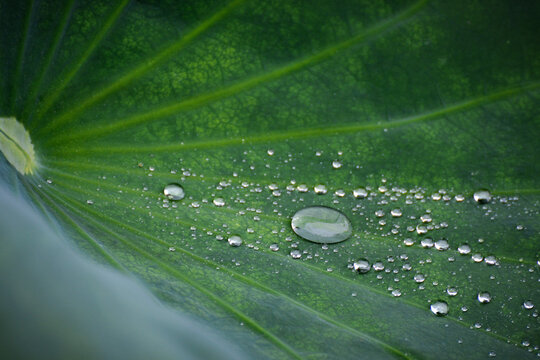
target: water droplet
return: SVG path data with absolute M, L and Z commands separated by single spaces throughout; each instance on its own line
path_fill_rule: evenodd
M 404 243 L 406 246 L 410 246 L 414 245 L 414 240 L 410 238 L 406 238 L 405 240 L 404 238 Z
M 430 305 L 430 309 L 434 315 L 438 316 L 444 316 L 448 314 L 449 308 L 447 303 L 443 301 L 437 301 Z
M 528 300 L 523 303 L 523 307 L 528 310 L 533 309 L 534 307 L 534 305 L 532 301 Z
M 366 189 L 362 188 L 358 188 L 353 190 L 353 196 L 356 198 L 366 198 L 368 195 L 368 193 Z
M 476 191 L 473 195 L 474 200 L 478 203 L 483 204 L 488 203 L 491 199 L 491 195 L 489 191 L 487 190 L 478 190 L 480 191 Z
M 352 227 L 348 218 L 342 213 L 332 208 L 320 206 L 314 206 L 299 210 L 293 217 L 291 221 L 291 226 L 294 232 L 301 237 L 307 240 L 318 243 L 335 243 L 343 241 L 349 238 L 352 234 Z
M 309 189 L 308 189 L 307 185 L 303 184 L 299 184 L 297 187 L 297 191 L 301 192 L 303 193 L 308 192 Z
M 396 289 L 393 289 L 395 290 L 391 290 L 393 291 L 391 292 L 394 297 L 400 297 L 402 294 L 400 290 Z
M 345 192 L 344 190 L 340 189 L 339 189 L 335 191 L 335 195 L 339 197 L 344 197 L 346 193 Z
M 482 255 L 477 253 L 478 254 L 473 254 L 471 257 L 474 262 L 478 263 L 482 261 L 483 260 L 483 256 Z
M 425 276 L 422 274 L 418 274 L 414 275 L 414 281 L 418 283 L 423 283 L 425 280 Z
M 432 219 L 431 215 L 427 214 L 425 214 L 421 216 L 420 219 L 423 223 L 429 223 L 433 220 Z
M 242 245 L 243 242 L 241 237 L 237 235 L 234 235 L 228 238 L 228 242 L 230 246 L 237 247 L 241 245 Z
M 319 184 L 314 187 L 314 192 L 319 195 L 322 195 L 327 193 L 327 189 L 325 185 Z
M 376 212 L 375 210 L 375 215 L 380 218 L 381 217 L 383 217 L 385 215 L 383 210 L 377 210 Z
M 478 301 L 483 304 L 486 304 L 490 302 L 492 298 L 490 294 L 491 293 L 485 292 L 479 292 L 477 296 Z
M 269 248 L 270 250 L 276 252 L 274 251 L 279 251 L 279 245 L 276 243 L 274 243 L 270 245 Z
M 431 195 L 432 200 L 437 201 L 439 201 L 442 197 L 443 196 L 439 193 L 435 193 Z
M 290 256 L 294 259 L 298 259 L 301 258 L 302 254 L 299 250 L 293 250 L 290 252 Z
M 424 248 L 432 248 L 434 246 L 433 241 L 431 238 L 425 238 L 421 240 L 421 246 Z
M 364 259 L 359 259 L 353 263 L 353 266 L 354 270 L 361 274 L 369 272 L 370 268 L 371 270 L 371 265 L 368 260 Z
M 436 241 L 434 245 L 436 249 L 440 251 L 444 251 L 448 249 L 449 247 L 448 241 L 445 239 L 441 239 L 437 241 Z
M 448 289 L 447 287 L 447 294 L 450 296 L 455 296 L 459 293 L 458 292 L 457 288 L 453 287 L 449 287 Z
M 465 200 L 465 197 L 463 195 L 459 194 L 455 196 L 455 200 L 458 202 L 461 202 Z
M 336 160 L 335 159 L 332 163 L 332 167 L 335 169 L 337 169 L 341 168 L 342 164 L 340 161 Z
M 485 257 L 484 260 L 486 264 L 492 266 L 496 264 L 497 262 L 497 260 L 495 256 L 491 255 Z
M 275 153 L 273 149 L 269 149 L 268 148 L 267 153 L 269 156 L 273 156 L 274 154 Z
M 463 244 L 458 247 L 458 252 L 462 255 L 466 255 L 470 253 L 471 251 L 471 249 L 469 245 L 467 244 Z
M 391 210 L 391 215 L 394 217 L 400 217 L 402 216 L 402 212 L 401 209 L 395 209 Z
M 225 205 L 225 200 L 222 198 L 215 198 L 213 201 L 214 205 L 218 207 L 221 207 Z
M 385 267 L 383 263 L 379 261 L 373 264 L 373 267 L 374 271 L 381 271 L 385 269 Z
M 180 200 L 184 198 L 185 194 L 184 190 L 182 186 L 176 183 L 172 183 L 165 186 L 163 192 L 166 197 L 171 200 Z
M 89 199 L 85 202 L 89 205 L 93 205 L 94 203 L 94 201 L 90 199 Z
M 175 252 L 176 249 L 173 247 L 169 247 L 168 250 L 170 252 Z
M 422 235 L 422 234 L 426 234 L 427 233 L 427 229 L 426 227 L 421 225 L 417 225 L 416 228 L 416 230 L 417 234 Z

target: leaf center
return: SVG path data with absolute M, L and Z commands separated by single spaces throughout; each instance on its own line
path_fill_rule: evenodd
M 33 174 L 37 167 L 37 163 L 34 148 L 28 132 L 21 123 L 17 121 L 15 117 L 10 117 L 6 118 L 0 117 L 0 150 L 8 161 L 23 175 Z

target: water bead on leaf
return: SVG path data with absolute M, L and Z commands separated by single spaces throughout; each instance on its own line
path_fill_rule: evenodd
M 185 197 L 185 193 L 183 187 L 180 185 L 176 183 L 173 183 L 166 185 L 163 190 L 164 195 L 169 199 L 175 201 L 183 199 Z
M 447 303 L 443 301 L 437 301 L 430 305 L 430 308 L 431 312 L 437 316 L 444 316 L 448 314 L 449 308 Z
M 337 243 L 348 239 L 352 234 L 352 226 L 349 220 L 344 214 L 337 210 L 328 207 L 318 206 L 312 206 L 300 210 L 293 215 L 291 222 L 291 227 L 296 234 L 305 239 L 317 243 Z
M 477 203 L 482 204 L 488 203 L 491 199 L 491 195 L 489 191 L 487 190 L 479 190 L 474 193 L 473 196 L 474 199 Z

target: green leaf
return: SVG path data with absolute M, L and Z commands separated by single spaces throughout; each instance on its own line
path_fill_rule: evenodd
M 56 224 L 85 257 L 136 277 L 176 316 L 177 311 L 196 319 L 197 326 L 210 327 L 221 337 L 215 343 L 230 343 L 233 358 L 237 347 L 248 358 L 412 358 L 537 358 L 540 339 L 537 308 L 527 309 L 526 300 L 540 307 L 539 271 L 540 133 L 540 46 L 535 25 L 540 14 L 539 2 L 393 1 L 230 1 L 50 1 L 5 1 L 0 4 L 0 20 L 6 30 L 1 36 L 0 116 L 17 118 L 29 132 L 39 163 L 34 175 L 19 175 L 3 162 L 0 173 L 7 188 L 40 209 L 51 228 Z M 353 237 L 340 243 L 323 245 L 306 241 L 291 231 L 290 220 L 297 211 L 308 206 L 327 206 L 343 212 L 353 225 Z M 30 251 L 19 251 L 4 278 L 17 280 L 17 268 L 31 269 Z M 180 183 L 187 197 L 169 201 L 162 189 L 169 183 Z M 27 282 L 49 284 L 56 273 L 48 267 Z M 350 269 L 359 258 L 378 265 L 362 275 Z M 429 306 L 439 300 L 449 304 L 448 316 L 434 316 Z M 486 204 L 475 202 L 473 192 L 488 188 L 493 198 Z M 58 332 L 55 342 L 71 350 L 75 340 Z M 141 328 L 166 333 L 166 325 L 140 322 Z M 84 300 L 87 292 L 70 292 L 66 281 L 64 297 Z M 119 329 L 135 326 L 120 316 L 110 315 Z M 242 237 L 242 245 L 234 248 L 226 241 L 232 234 Z M 489 292 L 492 300 L 484 305 L 477 300 L 478 292 Z M 367 188 L 368 197 L 354 197 L 353 189 Z M 457 247 L 467 243 L 473 251 L 462 255 Z M 327 194 L 315 194 L 315 185 L 325 185 Z M 189 342 L 184 342 L 172 351 L 189 351 Z M 55 294 L 47 284 L 37 296 Z M 90 333 L 88 343 L 97 347 L 103 345 Z M 92 301 L 81 303 L 91 311 L 96 311 Z M 3 200 L 2 213 L 9 211 L 10 202 Z M 43 307 L 43 313 L 57 311 L 53 305 Z M 212 335 L 193 346 L 211 343 Z M 115 329 L 105 322 L 101 325 L 114 333 Z M 132 281 L 120 276 L 117 284 Z M 139 346 L 153 346 L 150 339 Z

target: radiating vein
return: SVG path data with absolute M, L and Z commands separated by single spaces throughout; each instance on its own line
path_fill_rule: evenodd
M 399 127 L 417 123 L 436 120 L 446 115 L 460 112 L 515 96 L 525 92 L 535 90 L 540 87 L 540 82 L 535 82 L 506 89 L 498 92 L 457 103 L 453 105 L 415 116 L 384 122 L 377 122 L 324 127 L 297 129 L 239 137 L 223 138 L 172 144 L 149 146 L 129 146 L 85 147 L 73 154 L 79 155 L 91 153 L 134 153 L 163 152 L 223 147 L 237 145 L 249 145 L 259 143 L 265 143 L 296 139 L 337 135 Z
M 101 89 L 92 93 L 89 97 L 79 102 L 77 106 L 67 111 L 56 117 L 46 126 L 44 130 L 51 131 L 57 127 L 73 120 L 79 114 L 89 107 L 102 100 L 109 95 L 117 91 L 145 74 L 149 71 L 165 61 L 178 52 L 198 36 L 213 26 L 246 0 L 234 0 L 193 29 L 184 36 L 161 51 L 149 58 L 113 82 Z
M 423 8 L 428 0 L 421 0 L 392 18 L 382 21 L 351 38 L 329 47 L 315 54 L 292 62 L 284 66 L 263 74 L 257 75 L 235 84 L 176 103 L 126 118 L 109 120 L 110 125 L 88 128 L 78 132 L 72 132 L 66 137 L 56 137 L 54 142 L 78 139 L 86 139 L 101 136 L 129 128 L 136 125 L 162 118 L 175 113 L 200 107 L 210 102 L 229 97 L 264 83 L 278 79 L 284 76 L 320 62 L 355 44 L 365 43 L 410 18 Z
M 40 106 L 37 115 L 38 119 L 42 117 L 54 103 L 62 93 L 65 88 L 71 81 L 80 69 L 90 57 L 94 51 L 105 37 L 113 26 L 120 16 L 123 10 L 130 0 L 122 0 L 98 32 L 78 61 L 74 65 L 69 72 L 64 75 L 62 79 L 50 94 L 44 100 Z
M 35 10 L 35 0 L 31 0 L 30 8 L 25 19 L 24 26 L 24 31 L 22 37 L 23 40 L 19 49 L 16 68 L 14 72 L 14 76 L 12 94 L 11 102 L 10 107 L 10 115 L 14 115 L 16 110 L 15 108 L 19 94 L 20 82 L 21 74 L 23 66 L 26 50 L 28 45 L 30 30 L 33 14 Z M 8 31 L 6 28 L 4 31 Z
M 354 285 L 364 289 L 369 292 L 372 292 L 387 297 L 394 298 L 393 296 L 385 292 L 379 291 L 378 289 L 356 282 L 337 273 L 330 273 L 316 266 L 304 262 L 302 265 L 303 266 L 321 274 L 321 275 L 333 277 L 337 279 Z M 400 301 L 406 304 L 425 311 L 427 309 L 418 304 L 402 298 Z M 260 250 L 269 255 L 281 258 L 287 258 L 287 256 L 278 252 Z M 466 327 L 470 325 L 459 319 L 448 315 L 446 318 Z M 129 230 L 132 227 L 126 224 L 116 221 L 111 218 L 107 218 L 107 220 L 117 224 L 122 228 Z M 503 340 L 506 341 L 506 339 L 494 333 L 484 331 L 484 333 L 499 340 Z M 76 192 L 84 192 L 84 190 L 75 188 L 62 183 L 59 183 L 63 186 Z M 116 204 L 126 207 L 130 205 L 119 200 L 115 200 Z M 155 212 L 154 216 L 168 220 L 168 217 Z M 191 224 L 197 226 L 203 231 L 207 231 L 209 229 L 201 228 L 199 224 Z M 198 257 L 194 254 L 193 254 L 186 250 L 186 255 Z M 143 213 L 143 209 L 136 208 L 133 210 Z M 106 197 L 100 195 L 96 197 L 106 200 Z M 145 234 L 153 238 L 152 236 L 145 233 L 138 229 L 137 231 Z M 203 260 L 208 264 L 210 260 Z M 74 204 L 80 205 L 73 201 Z M 186 222 L 185 226 L 189 226 Z M 88 212 L 92 210 L 85 210 Z M 164 245 L 168 243 L 163 242 Z
M 189 285 L 212 300 L 225 310 L 235 315 L 236 317 L 261 335 L 265 337 L 276 346 L 287 353 L 294 358 L 299 359 L 303 359 L 300 355 L 286 343 L 260 325 L 253 319 L 236 308 L 228 302 L 220 298 L 204 287 L 175 268 L 160 260 L 150 253 L 120 236 L 113 231 L 106 228 L 98 222 L 83 214 L 68 204 L 61 197 L 54 195 L 50 195 L 55 197 L 58 201 L 62 202 L 73 210 L 77 212 L 87 220 L 92 222 L 118 239 L 121 243 L 130 248 L 179 280 Z
M 306 311 L 331 323 L 336 326 L 349 332 L 369 342 L 379 345 L 389 351 L 401 358 L 409 358 L 404 353 L 390 345 L 328 316 L 298 301 L 279 291 L 262 284 L 227 268 L 219 264 L 203 258 L 179 247 L 177 251 L 217 271 L 222 272 L 248 285 L 253 286 L 270 294 L 278 296 L 283 298 Z M 67 198 L 63 199 L 78 207 L 83 211 L 93 215 L 94 216 L 115 224 L 121 228 L 159 244 L 163 246 L 170 246 L 170 244 L 143 231 L 130 226 L 92 210 L 86 209 L 76 202 L 71 201 Z M 100 222 L 85 215 L 86 219 L 92 222 L 98 227 L 124 242 L 123 238 L 115 232 Z M 79 215 L 84 216 L 81 212 Z
M 74 228 L 76 232 L 84 238 L 92 247 L 95 250 L 112 266 L 118 270 L 125 271 L 124 267 L 111 255 L 91 236 L 69 215 L 60 207 L 46 195 L 44 191 L 37 186 L 32 187 L 40 193 L 42 200 L 54 211 L 62 218 Z
M 58 49 L 60 43 L 67 29 L 67 26 L 72 15 L 75 2 L 75 0 L 70 0 L 67 6 L 63 16 L 60 22 L 59 28 L 56 34 L 45 58 L 44 65 L 42 68 L 41 72 L 36 81 L 33 81 L 32 87 L 27 96 L 27 99 L 23 108 L 24 114 L 23 118 L 26 122 L 27 126 L 31 124 L 33 117 L 30 116 L 34 113 L 34 107 L 37 102 L 37 97 L 45 78 L 48 73 Z

